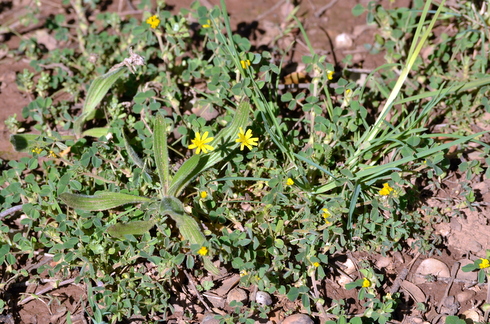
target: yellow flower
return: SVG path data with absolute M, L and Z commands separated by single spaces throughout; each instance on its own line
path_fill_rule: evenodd
M 288 186 L 292 186 L 294 183 L 294 181 L 290 178 L 288 178 L 286 182 L 287 187 Z
M 379 194 L 383 196 L 387 196 L 391 194 L 390 193 L 394 190 L 392 187 L 390 187 L 388 183 L 384 183 L 383 186 L 383 187 L 380 191 L 379 189 Z
M 490 267 L 490 261 L 487 259 L 480 258 L 481 262 L 479 265 L 479 268 L 482 269 L 484 269 Z
M 251 150 L 253 146 L 257 146 L 258 144 L 257 145 L 258 138 L 254 138 L 252 137 L 253 135 L 251 130 L 249 128 L 245 133 L 241 127 L 239 129 L 238 137 L 236 140 L 237 143 L 241 143 L 240 151 L 241 150 L 243 150 L 245 146 L 249 149 Z
M 331 216 L 331 214 L 328 210 L 327 208 L 323 208 L 322 211 L 322 216 L 324 219 L 326 224 L 329 225 L 332 223 L 327 219 Z
M 243 69 L 245 69 L 249 66 L 251 65 L 250 60 L 241 60 L 240 62 Z
M 351 89 L 346 89 L 345 92 L 344 96 L 343 105 L 349 105 L 351 100 L 353 96 L 353 93 Z
M 206 256 L 208 254 L 208 250 L 207 248 L 203 246 L 203 247 L 200 248 L 197 253 L 202 256 Z
M 320 263 L 318 262 L 314 262 L 313 265 L 314 267 L 318 268 L 320 265 Z
M 207 196 L 208 195 L 206 191 L 201 191 L 200 194 L 201 199 L 205 199 Z
M 152 29 L 156 29 L 159 25 L 160 23 L 160 19 L 155 15 L 154 15 L 150 17 L 146 20 L 147 25 L 148 23 Z
M 196 149 L 196 154 L 200 154 L 200 153 L 202 149 L 203 153 L 207 153 L 208 149 L 210 151 L 214 150 L 214 147 L 211 147 L 213 146 L 206 144 L 211 142 L 214 138 L 215 137 L 209 137 L 208 139 L 208 131 L 204 132 L 202 138 L 200 133 L 196 131 L 196 135 L 195 139 L 191 140 L 192 144 L 187 147 L 190 149 Z
M 31 150 L 32 153 L 40 154 L 42 151 L 42 149 L 37 147 Z
M 248 275 L 248 272 L 245 270 L 241 270 L 240 273 L 240 277 L 242 277 Z
M 327 76 L 328 80 L 332 80 L 333 79 L 334 71 L 328 70 L 327 72 Z
M 367 288 L 371 286 L 371 281 L 368 279 L 364 277 L 363 279 L 362 286 L 363 288 Z
M 55 151 L 50 150 L 49 152 L 49 156 L 55 158 L 56 156 L 57 155 L 53 152 Z
M 211 21 L 208 19 L 206 24 L 203 24 L 202 27 L 205 28 L 210 28 L 211 26 Z

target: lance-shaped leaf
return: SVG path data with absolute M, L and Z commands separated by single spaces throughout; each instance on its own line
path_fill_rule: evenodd
M 95 114 L 95 110 L 97 106 L 102 100 L 108 91 L 115 82 L 122 76 L 126 69 L 126 66 L 122 66 L 112 70 L 111 70 L 103 75 L 96 78 L 92 83 L 89 88 L 85 102 L 82 111 L 81 115 L 75 120 L 74 125 L 74 131 L 77 136 L 80 136 L 84 123 L 88 120 L 92 119 Z
M 169 215 L 175 222 L 183 238 L 187 240 L 192 245 L 204 246 L 206 239 L 204 235 L 201 231 L 198 224 L 195 219 L 185 213 L 182 203 L 174 197 L 167 196 L 162 199 L 160 206 L 160 213 L 163 215 Z M 219 271 L 211 261 L 210 256 L 203 256 L 204 265 L 206 269 L 212 273 L 218 275 Z
M 63 193 L 59 196 L 61 200 L 69 206 L 73 208 L 89 211 L 99 211 L 106 210 L 127 204 L 134 203 L 140 203 L 151 202 L 152 199 L 144 197 L 121 193 L 107 192 L 98 192 L 93 195 L 84 195 L 68 193 Z
M 156 119 L 153 137 L 153 142 L 155 157 L 155 161 L 159 176 L 162 185 L 163 191 L 163 196 L 167 195 L 167 190 L 168 192 L 170 178 L 169 173 L 169 163 L 167 143 L 166 123 L 164 117 L 160 114 L 158 114 Z
M 92 128 L 87 130 L 82 133 L 82 136 L 86 136 L 98 138 L 104 136 L 106 136 L 109 132 L 109 128 L 107 127 L 100 127 L 96 128 Z
M 248 100 L 242 102 L 238 107 L 232 123 L 217 135 L 211 144 L 215 147 L 215 150 L 208 154 L 195 155 L 183 164 L 173 178 L 169 188 L 168 195 L 177 197 L 191 180 L 200 173 L 214 165 L 230 155 L 231 151 L 241 144 L 235 142 L 241 126 L 244 130 L 248 123 L 249 118 L 250 104 Z
M 148 221 L 133 221 L 127 224 L 117 224 L 113 225 L 108 228 L 108 233 L 112 236 L 120 239 L 124 239 L 124 235 L 142 235 L 146 233 L 156 224 L 156 220 L 153 219 Z

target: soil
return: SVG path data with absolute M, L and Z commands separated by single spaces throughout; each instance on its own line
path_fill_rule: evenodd
M 486 300 L 486 287 L 473 283 L 474 278 L 461 277 L 461 270 L 451 284 L 450 271 L 457 262 L 465 263 L 468 257 L 485 257 L 485 249 L 490 247 L 490 212 L 486 202 L 490 201 L 490 181 L 478 176 L 468 182 L 478 195 L 473 210 L 462 207 L 461 186 L 463 175 L 454 171 L 441 185 L 442 189 L 424 188 L 427 195 L 426 206 L 437 208 L 442 214 L 453 215 L 448 222 L 442 221 L 435 227 L 443 239 L 438 247 L 441 254 L 422 255 L 415 249 L 409 249 L 386 256 L 358 253 L 348 256 L 355 263 L 366 259 L 377 265 L 378 270 L 388 278 L 388 285 L 382 288 L 387 292 L 396 284 L 401 284 L 402 300 L 397 312 L 398 320 L 407 323 L 421 323 L 422 317 L 434 323 L 439 319 L 433 310 L 446 303 L 447 314 L 462 314 L 468 310 L 474 310 Z M 356 0 L 330 1 L 331 5 L 322 15 L 320 9 L 328 3 L 322 0 L 306 0 L 301 3 L 298 15 L 303 23 L 316 53 L 327 55 L 329 60 L 340 66 L 346 55 L 352 55 L 354 64 L 365 69 L 372 69 L 384 64 L 383 53 L 372 55 L 366 52 L 364 45 L 373 43 L 375 28 L 367 25 L 365 14 L 355 18 L 350 11 L 358 2 L 367 6 L 368 0 Z M 8 293 L 19 302 L 0 317 L 0 322 L 11 323 L 66 323 L 69 312 L 73 323 L 88 323 L 83 311 L 88 304 L 83 285 L 78 285 L 66 278 L 59 278 L 64 284 L 57 287 L 48 282 L 25 287 L 20 283 Z M 227 0 L 226 4 L 234 27 L 243 35 L 247 35 L 256 47 L 269 42 L 284 28 L 285 17 L 293 8 L 285 1 L 269 0 L 255 1 Z M 25 122 L 22 117 L 22 109 L 32 100 L 16 86 L 16 75 L 26 69 L 33 71 L 27 60 L 3 56 L 0 49 L 0 158 L 7 161 L 20 158 L 23 154 L 14 151 L 9 142 L 10 134 L 4 123 L 7 117 L 16 114 L 19 120 Z M 362 313 L 362 306 L 357 303 L 357 291 L 342 289 L 336 276 L 332 276 L 326 281 L 316 285 L 328 305 L 334 300 L 345 300 L 350 307 L 349 313 Z M 185 296 L 176 296 L 174 303 L 175 313 L 168 319 L 168 323 L 197 323 L 204 319 L 205 311 L 197 301 L 190 302 Z M 417 270 L 422 261 L 432 258 L 442 261 L 446 266 L 450 276 L 434 275 L 430 282 L 418 282 Z M 24 28 L 18 24 L 14 27 L 20 35 L 32 35 L 42 29 L 42 22 L 51 14 L 59 14 L 62 1 L 50 0 L 41 0 L 40 22 L 34 27 Z M 0 22 L 15 21 L 15 17 L 21 14 L 25 6 L 34 4 L 26 1 L 4 1 L 0 6 Z M 278 323 L 299 305 L 290 302 L 283 296 L 272 296 L 275 304 L 269 323 Z M 299 72 L 301 68 L 301 56 L 310 53 L 299 37 L 289 61 Z M 225 299 L 237 278 L 226 274 L 220 279 L 212 278 L 221 284 L 214 292 Z M 106 2 L 104 8 L 109 11 L 128 11 L 128 1 Z M 21 40 L 13 34 L 0 34 L 3 42 L 11 48 L 16 48 Z M 335 38 L 342 33 L 348 34 L 353 43 L 345 48 L 336 47 Z M 191 0 L 171 1 L 167 3 L 173 12 L 190 6 Z M 49 295 L 52 302 L 48 303 L 41 297 L 22 302 L 30 294 Z M 185 308 L 192 308 L 196 314 L 194 319 L 184 318 Z M 44 261 L 35 257 L 31 262 L 32 270 Z M 208 6 L 218 5 L 218 0 L 209 0 L 201 2 Z M 410 1 L 395 1 L 397 6 L 408 6 Z M 459 302 L 459 307 L 452 301 L 446 296 L 454 296 Z M 481 130 L 489 130 L 488 123 L 479 125 Z M 380 1 L 387 7 L 395 5 L 388 1 Z M 319 323 L 320 313 L 311 315 Z M 346 265 L 339 259 L 337 265 L 341 268 Z M 421 308 L 421 303 L 428 305 L 426 309 Z M 249 293 L 254 294 L 254 289 L 250 286 Z M 204 278 L 192 278 L 197 282 Z M 50 279 L 45 272 L 42 277 Z M 206 302 L 213 303 L 209 297 Z

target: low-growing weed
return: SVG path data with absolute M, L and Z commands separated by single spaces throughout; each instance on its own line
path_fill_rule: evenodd
M 479 74 L 486 69 L 464 52 L 483 32 L 468 31 L 472 39 L 446 35 L 440 46 L 430 43 L 435 22 L 461 18 L 461 29 L 469 27 L 466 15 L 455 16 L 441 3 L 428 19 L 430 3 L 417 2 L 416 9 L 386 10 L 370 3 L 368 19 L 378 23 L 381 31 L 370 51 L 386 51 L 389 63 L 367 76 L 367 83 L 359 85 L 343 74 L 333 81 L 334 65 L 313 51 L 300 21 L 293 17 L 311 52 L 302 59 L 312 79 L 305 91 L 284 91 L 278 88 L 282 67 L 270 51 L 253 52 L 250 41 L 232 32 L 224 1 L 217 7 L 209 10 L 197 3 L 175 15 L 160 6 L 152 10 L 142 1 L 143 20 L 125 19 L 110 13 L 99 13 L 95 23 L 87 23 L 81 2 L 75 1 L 77 49 L 58 49 L 45 56 L 38 52 L 36 44 L 27 41 L 22 45 L 39 77 L 28 71 L 18 74 L 18 85 L 33 101 L 23 109 L 23 117 L 34 121 L 37 134 L 23 134 L 22 126 L 9 119 L 13 146 L 32 155 L 8 163 L 1 175 L 1 210 L 21 209 L 24 214 L 17 229 L 2 223 L 0 257 L 9 278 L 4 285 L 20 277 L 35 276 L 15 267 L 17 261 L 13 253 L 31 258 L 40 253 L 52 257 L 52 262 L 38 268 L 38 275 L 46 270 L 50 276 L 71 276 L 86 284 L 89 302 L 87 312 L 94 322 L 118 322 L 137 314 L 149 318 L 172 313 L 170 299 L 179 288 L 175 280 L 185 269 L 197 278 L 207 272 L 218 275 L 220 270 L 241 275 L 241 286 L 255 285 L 259 290 L 300 301 L 304 309 L 322 308 L 321 296 L 310 294 L 312 281 L 327 279 L 331 256 L 350 250 L 385 252 L 402 249 L 410 238 L 424 252 L 434 248 L 429 222 L 417 208 L 419 200 L 415 179 L 424 176 L 430 179 L 442 178 L 448 170 L 447 150 L 472 141 L 489 148 L 476 140 L 484 133 L 465 130 L 443 135 L 431 132 L 434 111 L 450 105 L 453 112 L 473 101 L 475 108 L 485 104 L 484 95 L 490 79 Z M 363 277 L 348 287 L 359 289 L 359 300 L 366 300 L 364 317 L 383 324 L 393 317 L 397 296 L 378 296 L 378 274 L 362 268 Z M 237 303 L 235 313 L 221 316 L 222 322 L 245 322 L 254 315 L 268 313 L 262 305 L 246 310 Z M 56 15 L 47 24 L 58 40 L 64 41 L 74 33 L 66 28 L 64 15 Z M 333 301 L 329 312 L 337 316 L 337 323 L 348 323 L 343 301 Z M 480 161 L 459 165 L 470 175 L 483 172 Z M 427 41 L 432 47 L 430 65 L 419 57 Z M 470 206 L 476 199 L 468 188 L 464 201 Z M 464 57 L 465 66 L 456 66 L 450 56 Z M 349 323 L 362 323 L 361 317 L 353 317 Z M 453 40 L 456 44 L 451 53 L 446 51 Z M 301 112 L 297 118 L 287 112 L 293 110 Z M 68 99 L 58 99 L 58 93 L 68 94 Z M 478 26 L 477 14 L 470 21 Z M 43 66 L 50 66 L 50 72 L 43 72 Z

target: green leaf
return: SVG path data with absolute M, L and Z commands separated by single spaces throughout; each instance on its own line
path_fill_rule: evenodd
M 98 128 L 92 128 L 85 131 L 82 134 L 83 137 L 87 136 L 92 137 L 98 138 L 104 136 L 106 136 L 109 132 L 109 128 L 105 127 L 100 127 Z
M 153 199 L 121 193 L 105 192 L 96 192 L 93 196 L 68 193 L 62 193 L 59 197 L 64 203 L 73 208 L 89 211 L 101 211 L 132 203 L 140 203 L 151 202 Z
M 291 287 L 287 295 L 288 299 L 292 302 L 296 300 L 298 298 L 299 294 L 299 289 L 296 287 Z
M 201 247 L 205 245 L 206 239 L 200 229 L 198 224 L 195 219 L 185 213 L 182 203 L 174 197 L 167 196 L 163 198 L 160 204 L 160 213 L 163 215 L 169 215 L 175 222 L 182 236 L 186 240 L 188 240 L 190 245 L 197 245 Z M 220 274 L 218 270 L 211 261 L 210 256 L 203 256 L 204 267 L 210 272 L 216 275 Z
M 108 91 L 117 80 L 119 78 L 122 76 L 126 69 L 126 66 L 121 66 L 121 67 L 111 70 L 103 75 L 96 78 L 92 83 L 87 93 L 87 96 L 80 116 L 78 116 L 74 123 L 74 131 L 77 136 L 80 136 L 84 123 L 88 120 L 92 119 L 95 114 L 95 110 L 97 106 L 102 100 Z
M 163 189 L 163 195 L 166 196 L 169 188 L 169 183 L 170 179 L 169 172 L 169 161 L 167 143 L 166 123 L 164 117 L 160 114 L 158 114 L 156 119 L 154 132 L 153 137 L 153 141 L 155 156 L 155 161 L 159 176 Z
M 0 265 L 4 265 L 3 264 L 5 260 L 5 256 L 10 250 L 10 246 L 8 244 L 4 244 L 0 246 Z
M 117 224 L 113 225 L 108 228 L 108 233 L 112 236 L 120 239 L 124 239 L 124 235 L 142 235 L 146 233 L 156 224 L 156 220 L 150 220 L 148 221 L 134 221 L 127 224 Z
M 469 272 L 473 271 L 477 269 L 479 269 L 479 268 L 476 264 L 472 263 L 473 264 L 468 264 L 462 267 L 461 270 L 464 272 Z

